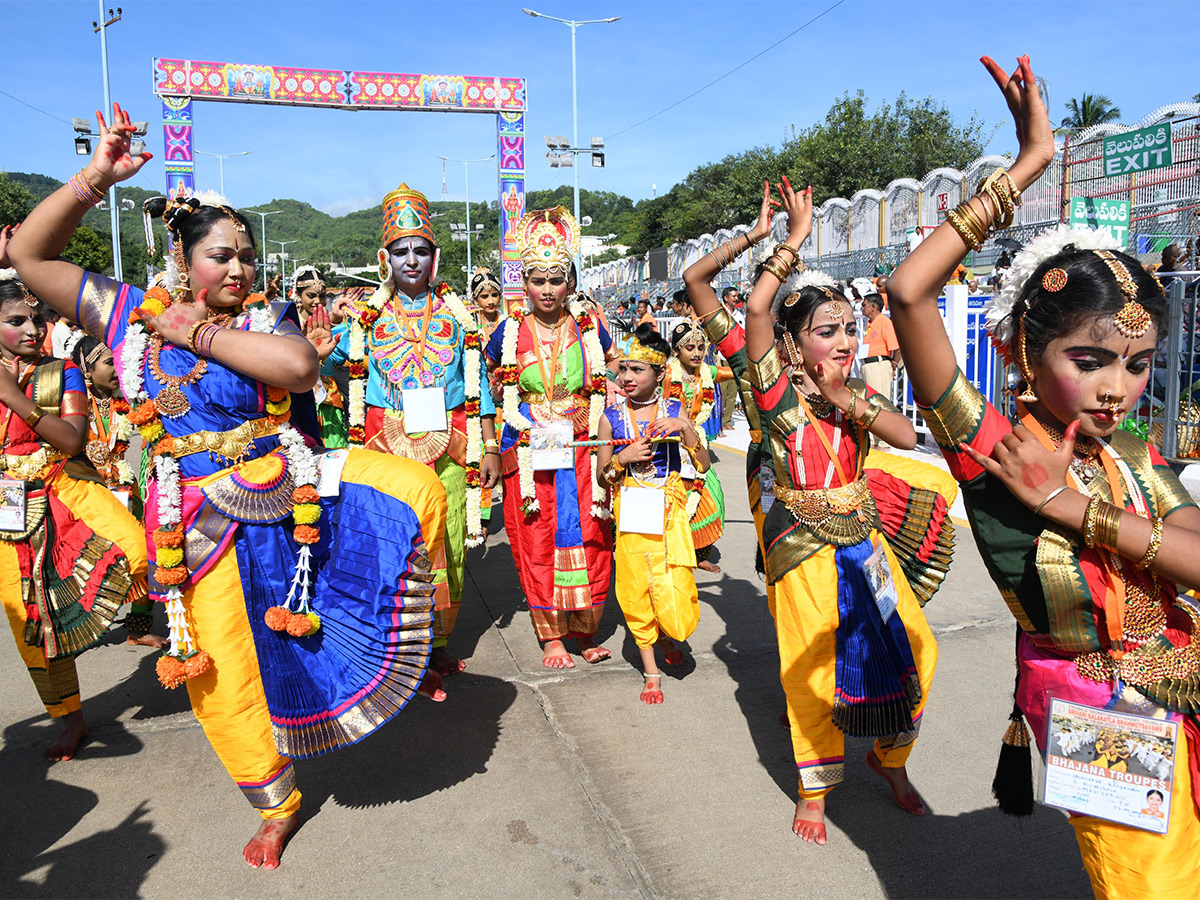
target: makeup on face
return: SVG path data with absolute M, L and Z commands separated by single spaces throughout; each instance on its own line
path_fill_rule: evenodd
M 623 393 L 629 398 L 635 401 L 645 401 L 652 398 L 663 376 L 663 372 L 646 363 L 632 360 L 623 360 L 618 363 L 617 383 Z
M 429 241 L 420 237 L 411 236 L 399 238 L 391 243 L 388 248 L 392 273 L 393 287 L 411 296 L 427 290 L 433 274 L 436 251 Z
M 195 297 L 202 290 L 208 290 L 206 301 L 209 306 L 228 307 L 239 305 L 250 291 L 254 282 L 256 271 L 255 249 L 247 233 L 237 231 L 230 221 L 217 221 L 205 237 L 193 248 L 188 262 L 190 287 Z
M 832 315 L 830 308 L 836 303 L 822 303 L 817 309 L 808 325 L 800 331 L 798 343 L 804 362 L 804 367 L 812 374 L 819 363 L 832 362 L 840 367 L 845 375 L 849 374 L 858 350 L 857 323 L 844 304 L 836 304 L 841 310 L 841 316 Z
M 21 300 L 12 300 L 0 305 L 0 349 L 5 359 L 22 358 L 35 358 L 40 356 L 47 330 L 46 319 L 40 311 L 34 311 Z

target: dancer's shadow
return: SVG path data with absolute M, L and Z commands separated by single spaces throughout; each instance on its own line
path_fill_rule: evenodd
M 301 820 L 313 817 L 329 798 L 345 808 L 365 808 L 410 801 L 450 788 L 486 771 L 500 737 L 503 715 L 516 700 L 518 687 L 504 680 L 472 673 L 469 669 L 447 681 L 448 699 L 438 704 L 418 695 L 399 715 L 360 743 L 327 756 L 296 762 L 298 779 L 306 798 Z
M 467 659 L 474 655 L 479 639 L 493 627 L 503 629 L 512 623 L 514 618 L 527 610 L 505 527 L 503 505 L 499 502 L 493 506 L 487 542 L 484 546 L 467 550 L 464 574 L 464 600 L 448 647 L 454 655 Z
M 148 650 L 132 675 L 97 696 L 85 697 L 84 706 L 91 730 L 75 761 L 51 764 L 40 752 L 58 736 L 60 725 L 42 714 L 13 723 L 4 729 L 4 750 L 0 752 L 0 808 L 5 809 L 0 835 L 5 851 L 0 857 L 0 897 L 58 897 L 137 896 L 148 872 L 161 857 L 167 845 L 154 831 L 143 800 L 119 824 L 62 846 L 57 846 L 87 814 L 99 805 L 99 797 L 93 791 L 56 780 L 55 774 L 100 758 L 131 772 L 129 798 L 148 794 L 154 782 L 152 772 L 133 779 L 138 767 L 127 760 L 142 748 L 142 742 L 116 719 L 131 707 L 131 694 L 141 698 L 165 694 L 154 675 L 155 653 Z M 113 652 L 97 648 L 93 653 Z

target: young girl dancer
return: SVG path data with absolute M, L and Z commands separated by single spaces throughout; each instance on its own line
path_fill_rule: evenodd
M 750 297 L 745 329 L 751 381 L 775 468 L 775 500 L 763 523 L 767 577 L 776 586 L 775 609 L 784 686 L 801 791 L 792 829 L 807 842 L 826 843 L 825 797 L 844 777 L 844 734 L 877 737 L 866 763 L 889 782 L 898 805 L 915 815 L 925 812 L 920 796 L 908 781 L 904 765 L 913 746 L 936 663 L 936 644 L 898 559 L 880 530 L 879 512 L 863 471 L 871 434 L 877 434 L 896 447 L 915 447 L 914 426 L 885 399 L 848 375 L 858 345 L 854 314 L 826 276 L 807 272 L 781 292 L 812 226 L 811 189 L 795 193 L 785 177 L 779 189 L 789 223 L 789 234 L 767 263 Z M 894 606 L 886 607 L 869 581 L 863 567 L 879 567 L 883 559 L 894 586 Z M 783 342 L 793 374 L 785 376 L 773 329 L 776 316 L 784 331 Z M 771 312 L 778 291 L 782 302 Z
M 1193 897 L 1200 877 L 1200 829 L 1194 781 L 1200 702 L 1200 612 L 1176 591 L 1200 588 L 1200 513 L 1156 450 L 1118 427 L 1123 416 L 1138 406 L 1166 320 L 1166 302 L 1159 284 L 1104 233 L 1058 229 L 1034 240 L 1017 256 L 987 318 L 994 344 L 1021 376 L 1016 422 L 1010 422 L 965 379 L 943 328 L 936 297 L 969 249 L 977 249 L 995 229 L 1010 224 L 1021 192 L 1034 183 L 1054 158 L 1054 136 L 1027 56 L 1010 75 L 984 56 L 1016 123 L 1020 151 L 1010 168 L 992 173 L 900 266 L 887 282 L 892 316 L 915 396 L 929 406 L 924 416 L 961 485 L 978 550 L 1019 627 L 1017 650 L 1019 679 L 1010 737 L 1029 742 L 1020 717 L 1028 719 L 1039 745 L 1045 740 L 1049 696 L 1097 707 L 1129 710 L 1180 722 L 1168 833 L 1156 834 L 1082 814 L 1070 818 L 1096 897 Z M 1033 809 L 1026 785 L 1023 813 Z M 998 796 L 1006 785 L 998 772 Z
M 88 402 L 83 376 L 74 364 L 40 354 L 47 327 L 42 305 L 7 268 L 0 284 L 0 492 L 5 518 L 0 524 L 0 596 L 19 651 L 49 716 L 63 720 L 63 732 L 44 754 L 52 760 L 71 760 L 88 729 L 82 711 L 74 657 L 103 637 L 122 604 L 145 599 L 146 552 L 139 524 L 79 457 L 87 440 Z M 6 261 L 5 248 L 0 246 L 0 260 Z
M 708 342 L 703 326 L 697 321 L 684 321 L 675 326 L 670 337 L 672 351 L 662 388 L 664 397 L 680 401 L 683 411 L 692 423 L 702 443 L 707 446 L 705 424 L 711 416 L 716 393 L 715 385 L 734 379 L 732 369 L 705 363 Z M 688 505 L 692 537 L 696 549 L 697 567 L 718 574 L 721 568 L 709 560 L 714 545 L 723 533 L 725 506 L 721 483 L 714 469 L 710 467 L 704 476 L 694 479 Z
M 83 376 L 87 392 L 89 409 L 88 436 L 85 453 L 105 484 L 140 523 L 143 510 L 142 491 L 136 474 L 126 458 L 134 428 L 129 420 L 130 406 L 120 393 L 112 351 L 100 341 L 77 332 L 77 339 L 70 346 L 69 354 Z M 163 637 L 151 633 L 153 626 L 153 603 L 147 596 L 133 601 L 124 621 L 128 643 L 161 649 L 167 643 Z
M 661 675 L 655 659 L 654 646 L 661 643 L 667 665 L 679 665 L 684 656 L 672 641 L 687 639 L 698 624 L 699 610 L 697 591 L 692 570 L 696 562 L 688 521 L 687 487 L 680 476 L 682 458 L 685 453 L 700 476 L 709 468 L 708 453 L 678 399 L 665 399 L 662 388 L 670 347 L 651 325 L 642 325 L 635 331 L 626 354 L 619 364 L 617 381 L 626 399 L 607 408 L 598 430 L 599 440 L 629 440 L 634 443 L 621 447 L 599 446 L 600 488 L 615 488 L 613 503 L 617 524 L 615 552 L 617 598 L 642 658 L 645 679 L 641 699 L 646 704 L 662 704 Z M 648 502 L 645 520 L 634 521 L 631 509 L 622 510 L 622 503 Z M 655 438 L 676 435 L 680 441 L 653 443 Z

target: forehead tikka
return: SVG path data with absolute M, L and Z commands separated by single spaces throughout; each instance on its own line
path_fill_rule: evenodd
M 1150 314 L 1137 300 L 1137 288 L 1126 266 L 1108 250 L 1094 250 L 1093 252 L 1103 261 L 1112 273 L 1122 294 L 1126 297 L 1126 302 L 1114 317 L 1114 323 L 1117 330 L 1127 338 L 1136 339 L 1143 337 L 1147 331 L 1152 321 Z

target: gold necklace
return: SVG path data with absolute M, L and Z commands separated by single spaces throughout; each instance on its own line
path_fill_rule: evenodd
M 206 358 L 200 357 L 189 372 L 181 376 L 169 376 L 161 369 L 160 356 L 164 343 L 160 335 L 154 335 L 151 340 L 149 359 L 151 374 L 157 382 L 166 386 L 154 398 L 156 407 L 161 415 L 173 419 L 186 415 L 190 410 L 190 404 L 181 387 L 198 382 L 206 372 L 208 363 Z

